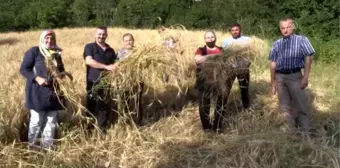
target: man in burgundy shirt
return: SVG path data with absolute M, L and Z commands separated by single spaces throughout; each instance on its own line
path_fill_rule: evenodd
M 222 125 L 223 114 L 224 114 L 227 101 L 229 93 L 223 94 L 213 89 L 212 95 L 207 93 L 207 91 L 213 88 L 208 84 L 207 84 L 205 79 L 199 76 L 201 70 L 201 66 L 209 57 L 213 57 L 218 56 L 222 53 L 222 48 L 216 45 L 216 36 L 213 31 L 209 31 L 205 33 L 204 37 L 206 45 L 197 49 L 195 53 L 195 61 L 197 65 L 196 85 L 195 87 L 199 92 L 199 110 L 201 122 L 204 130 L 213 130 L 214 132 L 218 132 Z M 216 96 L 216 105 L 214 117 L 213 121 L 211 123 L 209 116 L 210 110 L 211 96 Z

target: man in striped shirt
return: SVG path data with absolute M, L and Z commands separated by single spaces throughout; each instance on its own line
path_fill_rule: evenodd
M 287 122 L 289 130 L 294 133 L 297 129 L 297 125 L 301 127 L 303 132 L 309 132 L 310 128 L 309 122 L 310 118 L 308 110 L 308 98 L 305 89 L 308 85 L 308 79 L 311 67 L 312 56 L 315 52 L 310 42 L 306 37 L 294 34 L 294 26 L 292 18 L 285 18 L 280 21 L 280 30 L 283 37 L 280 39 L 274 42 L 272 49 L 269 56 L 271 75 L 271 89 L 273 94 L 275 95 L 276 91 L 278 92 L 279 104 L 281 110 Z M 301 73 L 301 69 L 304 69 L 304 74 Z

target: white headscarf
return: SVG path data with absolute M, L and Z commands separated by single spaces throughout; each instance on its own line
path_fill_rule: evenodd
M 54 31 L 52 30 L 46 30 L 42 32 L 40 36 L 39 49 L 41 53 L 45 58 L 49 58 L 51 57 L 51 53 L 50 50 L 55 51 L 53 52 L 58 52 L 61 56 L 61 53 L 62 49 L 57 46 L 56 41 L 56 36 Z M 53 46 L 49 48 L 48 48 L 44 42 L 45 38 L 47 35 L 51 35 L 55 41 Z

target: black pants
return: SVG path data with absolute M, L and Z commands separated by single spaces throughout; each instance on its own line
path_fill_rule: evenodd
M 249 85 L 250 75 L 249 70 L 247 70 L 240 73 L 237 71 L 235 72 L 234 81 L 236 77 L 237 78 L 239 83 L 241 94 L 241 98 L 243 106 L 245 109 L 249 107 Z
M 200 92 L 199 107 L 199 112 L 202 125 L 203 129 L 206 130 L 206 129 L 215 131 L 215 132 L 221 129 L 223 120 L 227 105 L 228 97 L 229 93 L 225 93 L 224 95 L 218 94 L 215 96 L 216 104 L 214 113 L 214 117 L 212 121 L 211 120 L 209 116 L 211 104 L 211 96 L 205 94 L 205 92 Z
M 87 108 L 89 112 L 87 116 L 92 117 L 94 117 L 97 121 L 97 125 L 104 134 L 106 133 L 106 129 L 112 125 L 110 124 L 113 124 L 117 118 L 116 106 L 114 102 L 110 98 L 105 96 L 105 92 L 104 89 L 98 88 L 94 88 L 96 87 L 96 83 L 91 82 L 87 82 L 87 87 L 86 85 L 87 93 Z M 92 128 L 91 126 L 90 129 Z
M 216 132 L 220 129 L 222 128 L 222 124 L 227 105 L 228 98 L 232 85 L 233 82 L 235 78 L 234 76 L 229 77 L 231 78 L 226 79 L 226 87 L 229 88 L 225 93 L 222 93 L 212 86 L 206 83 L 206 79 L 200 76 L 201 68 L 199 65 L 196 70 L 196 82 L 195 87 L 199 92 L 199 111 L 201 123 L 204 130 L 212 130 Z M 212 96 L 215 96 L 216 104 L 214 113 L 214 117 L 211 121 L 209 116 L 210 112 L 211 100 Z

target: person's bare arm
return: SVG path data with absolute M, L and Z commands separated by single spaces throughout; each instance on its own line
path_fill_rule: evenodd
M 275 79 L 276 73 L 276 62 L 272 61 L 270 61 L 270 65 L 271 79 L 271 91 L 274 96 L 276 93 L 276 87 L 277 89 L 276 84 L 276 77 Z
M 305 58 L 305 62 L 304 73 L 303 78 L 301 84 L 301 89 L 305 89 L 308 85 L 308 81 L 311 68 L 312 61 L 312 57 L 310 56 L 306 56 Z
M 98 69 L 102 69 L 109 70 L 111 71 L 115 69 L 117 67 L 114 64 L 106 65 L 98 62 L 94 60 L 92 56 L 86 56 L 85 60 L 86 64 L 87 65 L 94 68 Z
M 195 62 L 198 64 L 203 63 L 207 58 L 214 57 L 218 55 L 221 55 L 219 54 L 209 54 L 204 56 L 200 55 L 195 55 Z
M 200 64 L 204 62 L 206 60 L 205 56 L 200 55 L 196 54 L 195 56 L 195 60 L 196 64 Z

